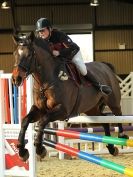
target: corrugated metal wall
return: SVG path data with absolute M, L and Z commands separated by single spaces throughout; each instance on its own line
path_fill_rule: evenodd
M 15 48 L 13 41 L 12 36 L 11 34 L 0 34 L 0 70 L 4 70 L 4 72 L 11 72 L 14 64 L 13 50 L 14 52 Z
M 92 23 L 93 11 L 93 10 L 90 6 L 82 5 L 69 5 L 65 6 L 61 5 L 62 6 L 47 6 L 41 7 L 43 6 L 33 7 L 17 7 L 16 12 L 16 20 L 19 24 L 28 25 L 35 25 L 36 22 L 38 18 L 42 17 L 46 17 L 52 21 L 54 25 L 55 24 L 77 24 L 88 23 Z
M 114 49 L 118 49 L 119 45 L 119 43 L 125 43 L 126 45 L 126 49 L 133 49 L 133 30 L 110 30 L 106 31 L 96 31 L 95 34 L 96 43 L 95 46 L 95 50 L 103 50 Z
M 131 71 L 133 71 L 133 34 L 133 30 L 113 30 L 109 31 L 96 31 L 95 34 L 95 57 L 97 61 L 104 61 L 112 63 L 116 68 L 118 74 L 127 74 Z M 119 44 L 122 44 L 125 43 L 126 50 L 123 50 L 119 49 Z
M 11 34 L 0 34 L 0 53 L 4 52 L 3 53 L 13 52 L 14 48 L 12 36 Z
M 133 4 L 126 3 L 112 0 L 103 0 L 99 2 L 103 3 L 99 6 L 98 7 L 96 11 L 97 11 L 97 24 L 100 25 L 112 25 L 133 24 Z
M 115 68 L 117 73 L 120 74 L 129 74 L 132 70 L 133 72 L 133 53 L 132 51 L 128 51 L 124 52 L 126 51 L 116 52 L 118 51 L 112 52 L 113 51 L 109 52 L 96 52 L 95 54 L 97 62 L 98 61 L 103 61 L 108 62 L 113 64 Z
M 59 25 L 68 24 L 81 24 L 90 23 L 95 25 L 98 27 L 102 27 L 100 29 L 96 28 L 94 35 L 95 51 L 95 59 L 99 61 L 103 60 L 108 61 L 115 65 L 117 70 L 119 74 L 126 74 L 133 70 L 132 54 L 133 52 L 133 36 L 132 27 L 131 30 L 125 29 L 119 30 L 114 26 L 121 25 L 129 25 L 129 26 L 133 25 L 132 21 L 133 17 L 133 5 L 131 4 L 115 1 L 117 0 L 100 0 L 100 6 L 95 8 L 88 5 L 90 4 L 81 4 L 82 0 L 74 0 L 75 4 L 71 5 L 48 5 L 49 3 L 48 1 L 38 0 L 29 1 L 25 0 L 16 1 L 15 15 L 16 25 L 35 25 L 37 19 L 41 17 L 46 17 L 50 19 L 54 24 L 61 24 Z M 11 35 L 5 33 L 5 34 L 0 33 L 0 42 L 2 45 L 0 48 L 0 70 L 3 69 L 7 72 L 11 72 L 11 66 L 14 61 L 11 53 L 14 49 L 13 39 L 12 41 Z M 13 27 L 13 24 L 11 14 L 11 10 L 0 10 L 0 29 L 8 29 Z M 118 50 L 118 43 L 125 43 L 127 50 L 121 51 Z M 55 0 L 54 3 L 58 2 L 62 3 L 63 2 L 69 2 L 62 0 L 64 1 Z M 26 6 L 26 4 L 30 4 L 33 3 L 33 6 Z M 21 8 L 20 4 L 25 4 L 25 6 Z M 111 29 L 105 29 L 108 25 Z M 47 2 L 45 6 L 41 4 Z M 80 4 L 77 3 L 80 2 Z
M 119 30 L 114 26 L 120 25 L 123 29 L 123 25 L 127 25 L 127 27 L 133 24 L 133 5 L 126 3 L 122 2 L 120 3 L 116 1 L 111 1 L 103 0 L 104 4 L 105 5 L 99 6 L 96 10 L 96 20 L 98 26 L 112 26 L 112 30 L 111 28 L 106 30 L 106 28 L 103 30 L 95 31 L 95 59 L 98 61 L 104 61 L 112 63 L 115 67 L 118 74 L 127 74 L 133 71 L 133 30 L 131 29 L 124 29 Z M 126 50 L 119 50 L 119 44 L 121 43 L 125 43 Z
M 12 54 L 3 54 L 5 55 L 0 55 L 0 70 L 4 70 L 3 71 L 8 73 L 12 72 L 13 67 L 14 63 L 14 58 Z
M 11 28 L 12 27 L 12 23 L 11 10 L 1 10 L 0 8 L 0 29 Z

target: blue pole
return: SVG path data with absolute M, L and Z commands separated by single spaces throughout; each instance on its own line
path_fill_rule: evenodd
M 14 116 L 14 124 L 18 124 L 18 90 L 16 86 L 13 86 L 14 95 L 13 99 L 14 107 L 13 106 L 14 110 L 13 108 Z

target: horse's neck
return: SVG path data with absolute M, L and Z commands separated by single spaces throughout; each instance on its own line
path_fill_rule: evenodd
M 40 75 L 41 78 L 40 78 L 44 84 L 45 83 L 51 82 L 55 79 L 55 75 L 54 72 L 55 74 L 56 65 L 57 65 L 55 60 L 51 55 L 50 53 L 39 47 L 35 47 L 36 53 L 36 58 L 38 62 Z

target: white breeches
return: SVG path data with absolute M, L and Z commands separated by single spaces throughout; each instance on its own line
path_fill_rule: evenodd
M 76 67 L 80 72 L 84 77 L 87 73 L 87 69 L 85 64 L 83 60 L 83 58 L 80 50 L 73 58 L 72 61 L 76 66 Z

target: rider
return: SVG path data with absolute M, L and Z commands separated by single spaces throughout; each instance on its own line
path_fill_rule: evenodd
M 79 46 L 71 40 L 72 39 L 63 32 L 56 29 L 53 29 L 51 24 L 49 20 L 46 18 L 39 18 L 36 24 L 36 31 L 40 37 L 44 39 L 49 41 L 49 43 L 53 45 L 52 52 L 55 57 L 60 56 L 61 56 L 68 59 L 72 59 L 72 61 L 83 76 L 93 84 L 96 89 L 106 94 L 110 94 L 111 92 L 112 91 L 110 87 L 106 85 L 102 85 L 100 82 L 99 83 L 91 72 L 87 70 L 86 66 L 83 61 Z

